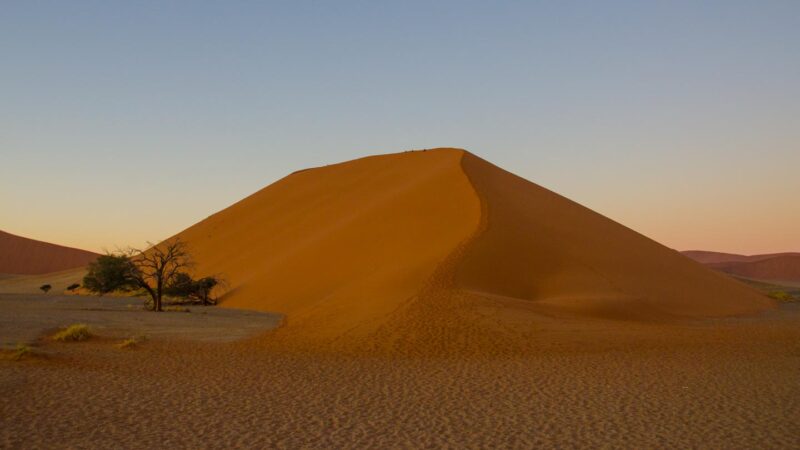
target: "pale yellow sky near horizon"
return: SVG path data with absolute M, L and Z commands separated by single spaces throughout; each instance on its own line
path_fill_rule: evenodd
M 590 181 L 603 185 L 602 190 L 581 189 L 585 184 L 560 183 L 555 178 L 552 184 L 564 184 L 569 193 L 550 185 L 543 185 L 671 248 L 682 250 L 697 249 L 746 254 L 770 253 L 800 251 L 800 210 L 791 200 L 791 192 L 800 192 L 800 178 L 785 177 L 782 183 L 767 183 L 773 176 L 760 180 L 758 176 L 751 176 L 751 180 L 730 185 L 714 182 L 697 184 L 697 180 L 678 180 L 672 185 L 666 185 L 654 175 L 635 176 L 625 179 L 608 175 L 607 180 L 600 177 Z M 123 205 L 111 205 L 104 211 L 81 211 L 83 201 L 69 200 L 69 187 L 65 185 L 55 197 L 58 209 L 44 220 L 34 215 L 28 216 L 6 217 L 0 229 L 21 236 L 102 253 L 129 246 L 144 247 L 147 241 L 156 242 L 171 236 L 256 191 L 226 198 L 222 195 L 209 199 L 208 206 L 201 203 L 188 189 L 184 192 L 171 192 L 175 202 L 161 202 L 148 209 L 138 210 L 136 201 L 147 202 L 136 193 L 121 195 Z
M 3 5 L 0 27 L 0 229 L 31 238 L 97 251 L 165 239 L 295 170 L 414 148 L 459 147 L 577 202 L 670 247 L 744 253 L 800 251 L 800 1 L 603 2 L 255 2 L 235 5 L 227 2 L 12 2 Z

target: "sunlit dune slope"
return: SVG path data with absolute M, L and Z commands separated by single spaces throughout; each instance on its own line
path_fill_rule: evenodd
M 0 273 L 11 274 L 42 274 L 60 271 L 85 266 L 99 255 L 92 252 L 58 245 L 22 237 L 0 231 Z
M 480 218 L 480 203 L 460 166 L 461 151 L 443 150 L 378 156 L 294 173 L 181 233 L 180 237 L 187 241 L 199 264 L 198 272 L 223 274 L 232 290 L 225 298 L 225 306 L 283 312 L 291 323 L 307 316 L 325 318 L 318 326 L 335 334 L 342 330 L 361 327 L 371 329 L 417 292 L 439 263 L 477 228 Z
M 287 313 L 287 329 L 312 328 L 319 336 L 363 335 L 392 328 L 394 336 L 419 325 L 418 321 L 453 324 L 453 308 L 478 308 L 483 298 L 492 303 L 496 316 L 503 316 L 504 305 L 528 311 L 621 319 L 696 316 L 719 316 L 754 313 L 773 306 L 771 301 L 754 291 L 569 200 L 500 169 L 460 149 L 440 149 L 370 157 L 295 173 L 178 234 L 189 243 L 198 263 L 197 272 L 222 274 L 230 288 L 223 305 Z

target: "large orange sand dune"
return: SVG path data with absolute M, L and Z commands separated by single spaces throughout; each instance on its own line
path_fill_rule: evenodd
M 519 335 L 532 326 L 533 317 L 553 316 L 647 320 L 752 314 L 774 306 L 770 299 L 574 202 L 498 168 L 464 150 L 440 149 L 369 157 L 335 165 L 296 172 L 178 234 L 188 242 L 198 262 L 198 272 L 223 274 L 231 288 L 224 299 L 225 306 L 286 313 L 287 325 L 282 332 L 317 341 L 349 341 L 355 339 L 371 342 L 449 345 L 454 340 L 470 341 L 470 336 L 506 334 Z

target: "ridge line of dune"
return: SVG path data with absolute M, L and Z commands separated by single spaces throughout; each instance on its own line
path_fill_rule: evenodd
M 359 354 L 365 352 L 375 355 L 386 354 L 426 355 L 435 354 L 446 354 L 457 350 L 462 353 L 473 350 L 466 342 L 454 347 L 452 340 L 458 337 L 470 336 L 467 340 L 474 341 L 480 330 L 480 326 L 458 317 L 460 312 L 466 309 L 469 298 L 456 284 L 455 277 L 458 265 L 471 244 L 488 229 L 488 202 L 477 188 L 462 164 L 466 151 L 459 149 L 458 163 L 459 172 L 466 180 L 472 194 L 480 205 L 480 213 L 478 222 L 468 236 L 457 243 L 433 269 L 416 292 L 397 305 L 386 320 L 368 334 L 358 334 L 359 324 L 324 342 L 314 342 L 312 348 L 301 337 L 303 325 L 298 329 L 284 326 L 270 332 L 268 340 L 258 339 L 259 343 L 289 349 L 324 353 L 349 354 Z M 286 318 L 285 325 L 291 325 L 291 318 Z M 449 333 L 445 330 L 459 330 Z
M 390 320 L 380 326 L 369 336 L 363 338 L 370 343 L 363 348 L 374 354 L 389 353 L 394 354 L 419 355 L 465 353 L 476 350 L 471 343 L 480 332 L 480 326 L 457 316 L 466 309 L 470 296 L 457 286 L 455 278 L 458 266 L 470 245 L 488 229 L 488 203 L 463 166 L 464 157 L 470 153 L 459 148 L 460 154 L 458 161 L 460 171 L 467 181 L 473 194 L 480 204 L 480 218 L 472 232 L 455 246 L 435 267 L 416 293 L 397 307 Z M 354 346 L 337 349 L 346 352 L 354 350 Z M 459 338 L 461 342 L 453 342 Z
M 659 321 L 665 313 L 699 317 L 755 312 L 770 307 L 768 303 L 680 255 L 612 220 L 461 149 L 451 148 L 364 158 L 289 175 L 180 234 L 194 245 L 205 271 L 229 273 L 237 291 L 224 306 L 286 313 L 285 326 L 270 334 L 276 346 L 312 352 L 358 353 L 368 350 L 408 355 L 486 352 L 492 354 L 530 347 L 538 329 L 550 318 L 574 318 Z

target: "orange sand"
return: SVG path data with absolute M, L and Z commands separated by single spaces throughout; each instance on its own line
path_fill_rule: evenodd
M 440 149 L 371 157 L 295 173 L 180 233 L 198 260 L 198 272 L 223 274 L 231 289 L 224 298 L 224 306 L 286 313 L 287 325 L 277 334 L 319 348 L 330 343 L 340 350 L 363 348 L 397 351 L 404 346 L 416 352 L 427 346 L 432 351 L 451 351 L 453 347 L 488 348 L 526 336 L 540 314 L 646 320 L 750 314 L 774 307 L 768 298 L 569 200 L 500 169 L 461 149 Z M 456 344 L 473 335 L 470 346 Z M 487 320 L 487 308 L 497 313 Z
M 529 353 L 422 358 L 363 356 L 267 351 L 260 345 L 148 341 L 133 351 L 115 349 L 116 340 L 99 339 L 77 344 L 45 344 L 41 351 L 52 354 L 48 358 L 0 362 L 0 448 L 632 448 L 796 448 L 800 438 L 800 383 L 800 312 L 795 308 L 756 319 L 730 319 L 678 326 L 595 320 L 540 320 Z
M 501 170 L 461 150 L 447 149 L 376 157 L 295 173 L 181 233 L 198 260 L 200 274 L 223 273 L 231 286 L 223 305 L 287 313 L 285 326 L 258 337 L 232 344 L 203 344 L 154 338 L 131 351 L 121 351 L 104 335 L 80 344 L 58 344 L 43 340 L 36 351 L 44 355 L 16 362 L 0 359 L 0 447 L 17 448 L 439 448 L 796 448 L 800 415 L 800 310 L 794 305 L 775 306 L 763 296 L 573 202 Z

